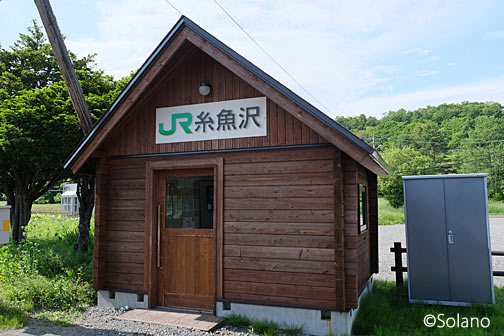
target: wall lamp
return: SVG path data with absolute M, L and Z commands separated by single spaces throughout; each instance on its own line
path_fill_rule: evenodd
M 207 96 L 211 91 L 211 85 L 209 84 L 205 81 L 203 81 L 200 86 L 199 89 L 199 93 L 204 96 Z

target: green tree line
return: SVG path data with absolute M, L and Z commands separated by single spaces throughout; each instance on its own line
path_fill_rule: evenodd
M 353 132 L 379 151 L 392 170 L 390 175 L 379 181 L 379 191 L 393 206 L 397 207 L 403 204 L 402 181 L 401 176 L 413 175 L 478 173 L 488 173 L 488 196 L 496 200 L 504 200 L 504 123 L 503 106 L 496 102 L 464 102 L 459 104 L 444 104 L 437 106 L 430 106 L 409 111 L 403 109 L 388 112 L 380 119 L 363 115 L 352 117 L 337 117 L 335 120 Z

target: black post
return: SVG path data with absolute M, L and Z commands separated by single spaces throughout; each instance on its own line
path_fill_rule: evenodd
M 389 250 L 394 253 L 395 259 L 395 265 L 390 270 L 396 273 L 396 286 L 403 286 L 403 272 L 407 271 L 407 268 L 402 266 L 402 253 L 406 252 L 406 248 L 402 248 L 401 246 L 401 242 L 394 242 L 394 247 Z

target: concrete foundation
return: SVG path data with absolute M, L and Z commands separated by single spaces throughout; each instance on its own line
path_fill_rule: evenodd
M 216 304 L 216 312 L 217 316 L 227 316 L 231 314 L 237 314 L 260 320 L 265 319 L 278 323 L 281 328 L 292 326 L 303 326 L 303 332 L 315 335 L 326 335 L 330 333 L 337 335 L 351 334 L 352 325 L 357 313 L 358 308 L 345 312 L 324 312 L 320 310 L 283 307 L 235 303 L 231 302 L 226 305 L 222 302 L 218 301 Z M 372 276 L 359 297 L 359 307 L 361 298 L 372 290 L 373 281 Z
M 122 307 L 128 306 L 130 308 L 148 308 L 148 295 L 146 294 L 127 293 L 125 292 L 102 290 L 98 290 L 98 308 L 108 308 L 119 309 Z

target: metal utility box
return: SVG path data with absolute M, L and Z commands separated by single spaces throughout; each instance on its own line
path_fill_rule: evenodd
M 5 244 L 9 242 L 10 238 L 10 210 L 11 206 L 0 206 L 0 244 Z
M 472 303 L 494 303 L 493 278 L 489 232 L 486 174 L 403 176 L 407 247 L 409 302 L 439 303 L 449 305 L 464 305 Z

